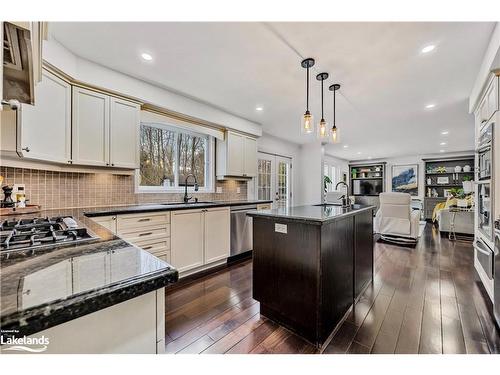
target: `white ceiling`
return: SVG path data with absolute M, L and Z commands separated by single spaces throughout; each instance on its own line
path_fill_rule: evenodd
M 337 102 L 337 121 L 342 143 L 328 146 L 328 153 L 349 160 L 432 153 L 443 149 L 449 152 L 473 149 L 473 117 L 467 113 L 467 100 L 495 23 L 270 23 L 92 23 L 75 23 L 51 23 L 51 34 L 61 43 L 77 55 L 124 73 L 205 101 L 239 116 L 261 123 L 264 132 L 300 144 L 312 141 L 299 133 L 300 118 L 305 109 L 305 71 L 300 66 L 301 57 L 314 57 L 317 63 L 311 75 L 311 108 L 316 120 L 320 120 L 320 85 L 314 76 L 321 71 L 330 72 L 326 87 L 335 82 L 343 84 Z M 325 118 L 330 124 L 332 117 L 332 95 L 325 90 Z M 436 44 L 436 50 L 424 55 L 419 51 L 428 44 Z M 139 57 L 142 52 L 149 52 L 154 58 L 152 62 L 145 62 Z M 429 102 L 437 105 L 432 111 L 424 109 Z M 449 130 L 449 136 L 441 136 L 441 130 Z M 255 106 L 264 106 L 263 112 L 256 111 Z M 448 142 L 442 147 L 439 142 Z

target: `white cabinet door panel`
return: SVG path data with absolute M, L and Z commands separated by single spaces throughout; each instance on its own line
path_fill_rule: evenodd
M 109 96 L 81 88 L 73 87 L 73 148 L 72 152 L 73 162 L 76 164 L 103 166 L 109 165 Z
M 42 81 L 35 86 L 36 105 L 22 105 L 21 119 L 22 123 L 21 147 L 23 148 L 23 155 L 28 158 L 57 162 L 67 163 L 70 159 L 71 145 L 71 85 L 65 81 L 46 71 L 43 71 Z
M 175 211 L 171 213 L 171 257 L 172 265 L 180 272 L 187 271 L 203 265 L 204 258 L 203 253 L 204 232 L 203 217 L 203 210 L 186 210 L 184 211 Z
M 227 161 L 227 168 L 226 175 L 233 176 L 242 176 L 244 172 L 244 136 L 229 132 L 227 134 L 227 155 L 226 153 Z
M 205 243 L 204 260 L 206 264 L 220 260 L 229 257 L 230 249 L 230 212 L 229 207 L 225 207 L 221 208 L 208 209 L 205 213 L 204 224 L 205 222 Z
M 244 142 L 244 176 L 255 177 L 257 174 L 257 142 L 255 138 L 245 137 Z
M 140 109 L 139 105 L 131 102 L 116 98 L 111 97 L 110 139 L 110 160 L 111 166 L 129 168 L 138 168 L 138 146 L 140 119 Z

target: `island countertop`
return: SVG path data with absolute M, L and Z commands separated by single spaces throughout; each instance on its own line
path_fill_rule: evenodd
M 121 239 L 105 228 L 85 216 L 85 207 L 77 209 L 47 210 L 34 214 L 12 216 L 9 220 L 34 217 L 72 216 L 98 237 L 93 241 L 44 247 L 0 253 L 0 326 L 4 336 L 8 336 L 10 330 L 14 336 L 29 335 L 164 287 L 178 280 L 178 271 L 172 266 L 149 253 Z
M 341 206 L 329 204 L 323 205 L 309 205 L 290 207 L 286 207 L 268 210 L 251 211 L 246 215 L 253 217 L 259 217 L 278 218 L 312 224 L 319 225 L 348 216 L 353 215 L 361 211 L 374 210 L 376 207 L 369 205 L 360 205 L 356 204 L 345 208 Z

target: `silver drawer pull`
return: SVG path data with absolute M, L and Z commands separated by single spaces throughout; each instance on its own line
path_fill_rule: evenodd
M 144 236 L 151 235 L 154 233 L 152 232 L 147 232 L 145 233 L 140 233 L 139 236 Z
M 144 222 L 152 220 L 149 218 L 144 218 L 137 220 L 140 222 Z
M 153 246 L 147 246 L 142 248 L 144 249 L 142 250 L 148 250 L 153 248 Z

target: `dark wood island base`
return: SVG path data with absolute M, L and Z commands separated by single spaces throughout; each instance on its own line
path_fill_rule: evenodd
M 253 298 L 260 302 L 260 313 L 298 334 L 320 349 L 327 345 L 336 328 L 350 310 L 356 297 L 373 281 L 373 206 L 362 206 L 356 205 L 349 208 L 334 206 L 304 206 L 248 213 L 253 217 Z

